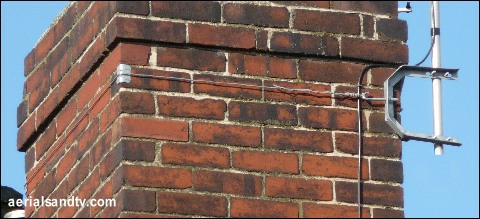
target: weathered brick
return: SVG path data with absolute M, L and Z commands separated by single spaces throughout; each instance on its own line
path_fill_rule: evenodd
M 90 174 L 80 186 L 79 185 L 78 192 L 78 197 L 81 199 L 87 199 L 91 197 L 96 189 L 99 187 L 100 183 L 100 178 L 99 169 L 97 168 L 90 172 Z
M 116 17 L 108 26 L 106 32 L 106 45 L 110 45 L 116 39 L 121 38 L 134 39 L 147 40 L 159 42 L 185 43 L 186 35 L 186 29 L 185 24 L 167 21 L 160 21 L 136 18 Z
M 363 137 L 363 154 L 367 156 L 395 157 L 401 157 L 402 149 L 401 144 L 401 140 L 397 139 L 385 137 Z M 358 135 L 354 134 L 344 133 L 335 133 L 335 139 L 336 149 L 340 150 L 340 151 L 352 154 L 358 154 Z
M 219 168 L 228 168 L 230 165 L 229 150 L 225 148 L 205 147 L 197 145 L 189 144 L 173 144 L 175 143 L 167 144 L 162 145 L 162 163 L 194 166 L 214 167 Z
M 199 195 L 183 193 L 174 193 L 158 192 L 158 208 L 161 213 L 173 213 L 191 215 L 216 216 L 221 217 L 225 217 L 227 214 L 227 202 L 225 197 L 215 196 Z
M 147 141 L 141 141 L 122 139 L 120 143 L 119 143 L 121 148 L 122 147 L 123 152 L 123 157 L 125 160 L 136 161 L 147 161 L 151 162 L 155 160 L 155 142 Z
M 93 120 L 88 127 L 78 139 L 78 143 L 79 151 L 81 154 L 85 153 L 88 149 L 92 147 L 93 144 L 96 140 L 99 134 L 99 124 L 98 119 Z M 80 133 L 86 126 L 85 124 L 84 127 L 80 126 L 78 126 L 83 128 L 78 129 L 78 132 L 76 129 L 76 132 Z M 74 132 L 70 135 L 77 136 L 75 135 L 76 133 Z M 67 146 L 69 143 L 69 141 L 66 141 Z
M 297 120 L 296 107 L 292 105 L 267 104 L 263 103 L 239 102 L 233 101 L 230 102 L 228 107 L 229 115 L 229 120 L 239 121 L 244 122 L 258 122 L 267 124 L 297 125 Z
M 193 141 L 197 142 L 219 144 L 225 144 L 243 146 L 255 147 L 259 147 L 261 142 L 261 129 L 258 127 L 231 125 L 216 124 L 212 123 L 207 123 L 193 122 L 192 127 L 193 137 Z
M 112 3 L 116 4 L 115 5 L 115 10 L 118 12 L 131 14 L 144 15 L 148 15 L 150 11 L 149 6 L 149 1 L 117 1 Z
M 338 56 L 339 52 L 339 44 L 337 39 L 333 37 L 329 36 L 323 36 L 302 34 L 298 33 L 284 32 L 273 32 L 270 43 L 270 50 L 276 52 L 295 53 L 316 55 L 329 56 Z
M 322 62 L 306 60 L 300 60 L 299 65 L 299 73 L 300 77 L 304 80 L 313 81 L 335 83 L 344 83 L 357 84 L 361 73 L 364 67 L 363 65 L 359 64 L 348 63 L 332 62 Z
M 255 29 L 237 27 L 223 26 L 218 26 L 203 24 L 188 24 L 188 29 L 189 43 L 214 46 L 227 47 L 246 49 L 251 49 L 255 48 Z
M 211 71 L 221 72 L 225 71 L 226 65 L 226 61 L 225 54 L 220 52 L 215 52 L 190 48 L 185 49 L 177 48 L 168 48 L 165 47 L 157 49 L 157 65 L 160 66 L 172 67 L 179 68 L 196 70 Z
M 396 69 L 392 68 L 375 68 L 371 70 L 371 81 L 370 85 L 380 86 L 384 86 L 384 82 L 391 76 Z
M 266 195 L 272 197 L 278 197 L 300 199 L 323 200 L 327 201 L 333 199 L 333 185 L 331 181 L 323 180 L 307 180 L 300 178 L 273 177 L 272 177 L 267 177 L 265 183 Z
M 260 51 L 268 51 L 268 31 L 260 30 L 256 30 L 255 36 L 256 40 L 256 49 Z
M 114 135 L 128 137 L 150 138 L 167 140 L 184 141 L 188 141 L 188 123 L 184 122 L 176 121 L 172 121 L 160 119 L 153 118 L 133 117 L 122 117 L 116 124 L 113 128 Z
M 36 159 L 35 156 L 36 158 L 35 152 L 35 148 L 30 148 L 25 154 L 25 173 L 28 173 L 33 167 L 35 163 Z
M 123 210 L 128 211 L 134 211 L 151 212 L 155 212 L 156 208 L 156 195 L 155 191 L 138 190 L 124 189 L 123 191 L 122 189 L 123 201 Z
M 408 63 L 409 56 L 408 55 L 408 45 L 394 42 L 386 42 L 370 40 L 354 38 L 342 37 L 341 41 L 342 45 L 341 44 L 342 51 L 341 49 L 342 58 L 351 58 L 362 59 L 366 60 L 387 62 L 398 63 Z
M 264 56 L 258 55 L 256 56 L 237 53 L 229 53 L 229 72 L 236 74 L 245 74 L 249 75 L 258 76 L 278 78 L 284 78 L 291 79 L 296 78 L 296 64 L 294 59 L 288 59 L 280 58 L 269 56 Z
M 120 104 L 121 110 L 122 112 L 140 114 L 154 114 L 155 112 L 155 104 L 153 95 L 151 93 L 129 92 L 121 92 L 120 95 Z
M 233 23 L 270 27 L 288 27 L 290 15 L 286 7 L 282 7 L 262 6 L 256 5 L 242 4 L 228 3 L 224 5 L 223 17 L 226 23 Z
M 402 162 L 398 161 L 394 161 L 378 159 L 372 159 L 370 162 L 371 167 L 370 165 L 371 178 L 372 180 L 389 181 L 400 183 L 403 183 L 403 167 Z
M 303 206 L 304 217 L 311 218 L 354 218 L 358 217 L 358 208 L 354 206 L 335 205 L 327 204 L 304 203 Z M 368 208 L 362 208 L 362 218 L 370 218 L 370 212 Z
M 48 53 L 54 46 L 54 29 L 52 28 L 50 28 L 40 41 L 39 41 L 34 49 L 35 51 L 35 61 L 38 63 L 45 58 Z
M 269 81 L 265 81 L 264 84 L 268 87 L 273 87 L 271 88 L 265 88 L 265 100 L 282 101 L 304 104 L 315 105 L 331 105 L 331 94 L 326 93 L 324 94 L 321 92 L 330 92 L 330 86 L 326 85 L 318 84 L 295 82 Z M 304 89 L 308 89 L 313 91 L 311 92 L 301 91 Z M 299 91 L 287 90 L 288 89 L 299 89 Z M 279 86 L 284 88 L 274 88 Z
M 312 10 L 295 10 L 295 17 L 293 23 L 293 28 L 308 31 L 322 32 L 337 33 L 356 35 L 360 35 L 360 17 L 356 14 L 350 14 L 338 12 L 310 11 Z
M 219 22 L 221 15 L 221 10 L 219 2 L 203 1 L 186 2 L 178 1 L 163 1 L 161 2 L 151 2 L 152 11 L 152 15 L 160 17 L 174 18 L 188 20 L 204 21 Z
M 17 135 L 17 150 L 21 151 L 25 151 L 27 149 L 25 146 L 25 144 L 29 138 L 35 131 L 35 116 L 33 113 L 20 127 L 18 130 Z
M 36 186 L 35 191 L 32 196 L 39 199 L 43 196 L 45 198 L 49 196 L 55 188 L 56 187 L 55 176 L 55 171 L 51 171 L 50 173 L 46 175 L 40 183 Z
M 363 31 L 365 36 L 369 38 L 373 38 L 374 32 L 374 20 L 373 16 L 366 15 L 362 15 L 363 17 Z
M 277 1 L 274 3 L 284 5 L 298 6 L 302 6 L 318 8 L 326 8 L 328 9 L 330 5 L 330 2 L 328 1 Z
M 239 198 L 231 198 L 231 217 L 248 217 L 271 218 L 280 218 L 287 217 L 289 218 L 298 217 L 298 207 L 296 203 L 284 202 L 271 201 L 265 200 L 243 199 Z
M 225 116 L 226 109 L 226 104 L 223 100 L 205 99 L 196 99 L 187 97 L 165 96 L 159 96 L 157 97 L 159 112 L 160 114 L 169 116 L 188 117 L 211 119 L 223 120 Z
M 24 62 L 24 76 L 28 76 L 32 70 L 33 70 L 36 65 L 35 58 L 35 49 L 32 49 L 29 54 L 25 57 Z
M 387 123 L 385 120 L 385 115 L 384 113 L 376 112 L 372 112 L 368 118 L 368 130 L 371 132 L 393 133 L 395 133 Z
M 144 77 L 146 78 L 138 77 L 132 77 L 130 83 L 122 84 L 122 87 L 133 88 L 137 88 L 149 90 L 160 91 L 164 91 L 185 93 L 190 92 L 190 82 L 186 80 L 190 80 L 190 75 L 186 73 L 174 72 L 158 70 L 148 69 L 142 69 L 132 68 L 132 74 L 142 74 L 155 76 L 162 77 L 170 77 L 181 78 L 177 80 L 173 80 L 166 78 L 165 79 L 159 78 L 152 78 Z
M 297 130 L 287 129 L 269 128 L 265 128 L 265 148 L 272 148 L 284 150 L 304 151 L 327 152 L 333 152 L 333 144 L 332 137 L 330 132 L 321 132 L 313 131 Z
M 397 2 L 382 2 L 378 1 L 370 2 L 357 2 L 353 1 L 351 2 L 343 1 L 340 1 L 336 2 L 332 2 L 331 4 L 331 8 L 334 9 L 344 10 L 351 11 L 355 11 L 366 12 L 370 13 L 387 15 L 391 17 L 392 18 L 396 18 L 398 13 L 397 11 L 398 5 L 397 7 Z
M 33 72 L 30 75 L 26 80 L 25 84 L 26 88 L 25 88 L 27 93 L 30 93 L 29 98 L 29 113 L 36 109 L 37 107 L 48 94 L 50 90 L 50 71 L 46 68 L 44 62 Z
M 57 135 L 60 135 L 72 121 L 74 118 L 77 112 L 77 100 L 76 98 L 72 98 L 68 103 L 61 111 L 57 116 L 56 121 L 57 128 L 56 131 Z
M 328 129 L 335 130 L 339 130 L 356 131 L 358 128 L 357 114 L 356 110 L 352 110 L 332 108 L 308 107 L 302 107 L 298 109 L 299 119 L 300 123 L 307 127 Z
M 224 193 L 241 195 L 248 196 L 260 196 L 262 192 L 262 178 L 254 175 L 234 173 L 218 172 L 199 170 L 200 171 L 195 171 L 193 180 L 194 184 L 194 189 L 197 191 L 205 191 L 217 193 Z
M 55 142 L 56 138 L 56 128 L 54 124 L 50 124 L 44 131 L 42 135 L 39 137 L 35 146 L 36 155 L 36 159 L 39 160 L 43 155 L 52 145 Z
M 298 158 L 296 154 L 288 153 L 269 152 L 247 151 L 236 151 L 232 153 L 232 164 L 234 168 L 244 169 L 252 171 L 278 172 L 283 173 L 298 174 L 299 170 L 298 165 Z
M 167 188 L 175 188 L 179 189 L 190 188 L 192 185 L 192 175 L 191 170 L 180 168 L 167 168 L 151 166 L 145 166 L 127 165 L 123 167 L 125 183 L 128 185 L 142 187 Z
M 380 39 L 387 39 L 385 40 L 391 39 L 400 40 L 404 42 L 406 42 L 408 38 L 408 30 L 407 23 L 405 20 L 391 19 L 380 19 L 376 21 L 377 28 L 377 32 Z
M 403 188 L 398 186 L 386 185 L 382 184 L 378 184 L 362 183 L 362 195 L 363 199 L 362 203 L 367 204 L 371 204 L 387 206 L 402 207 L 404 206 L 403 201 Z M 336 195 L 336 199 L 341 202 L 356 203 L 357 201 L 357 183 L 343 182 L 335 182 Z
M 355 179 L 358 178 L 358 158 L 344 157 L 326 156 L 304 155 L 303 160 L 303 164 L 302 169 L 305 174 L 309 175 L 331 177 L 335 177 Z M 362 159 L 362 179 L 368 179 L 369 175 L 369 169 L 368 160 Z
M 79 146 L 75 145 L 67 149 L 67 150 L 64 155 L 58 163 L 55 177 L 57 184 L 61 182 L 66 176 L 69 171 L 70 173 L 72 166 L 76 163 L 78 154 L 78 147 Z
M 261 99 L 262 95 L 262 91 L 261 88 L 251 87 L 254 86 L 261 86 L 261 81 L 256 79 L 242 78 L 229 77 L 212 75 L 202 74 L 194 74 L 193 79 L 196 80 L 213 81 L 211 82 L 195 82 L 193 89 L 195 93 L 206 93 L 213 96 L 217 96 L 234 98 L 243 99 Z M 235 84 L 220 84 L 222 83 L 237 83 Z M 241 84 L 243 84 L 249 85 L 247 86 Z
M 376 218 L 404 218 L 405 216 L 404 211 L 388 209 L 373 208 L 373 217 Z

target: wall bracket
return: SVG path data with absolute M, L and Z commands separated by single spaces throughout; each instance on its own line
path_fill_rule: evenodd
M 402 127 L 394 117 L 394 105 L 393 96 L 394 86 L 407 76 L 413 77 L 437 79 L 454 80 L 458 78 L 458 69 L 433 68 L 427 67 L 415 66 L 401 65 L 384 83 L 385 98 L 391 101 L 385 101 L 385 120 L 387 123 L 403 141 L 414 140 L 457 146 L 462 145 L 459 139 L 447 136 L 437 136 L 430 134 L 412 132 L 404 130 Z
M 117 76 L 116 81 L 117 84 L 124 83 L 129 83 L 131 80 L 131 75 L 130 77 L 131 72 L 131 68 L 129 65 L 123 64 L 119 64 L 116 70 L 116 72 Z

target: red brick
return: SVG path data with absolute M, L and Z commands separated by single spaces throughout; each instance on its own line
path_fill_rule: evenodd
M 288 29 L 290 15 L 286 7 L 282 7 L 262 6 L 256 5 L 242 4 L 228 3 L 224 5 L 223 17 L 226 23 L 236 23 L 241 24 L 261 26 L 268 27 L 287 27 Z
M 363 31 L 365 36 L 369 38 L 373 38 L 374 34 L 374 20 L 373 16 L 366 15 L 362 15 L 363 19 Z
M 144 77 L 146 78 L 138 77 L 132 77 L 130 83 L 122 84 L 122 87 L 131 88 L 136 88 L 149 90 L 160 91 L 178 92 L 182 93 L 186 93 L 190 92 L 190 75 L 186 73 L 174 72 L 163 71 L 159 70 L 147 69 L 140 69 L 132 68 L 132 74 L 143 74 L 150 75 L 158 77 L 174 77 L 180 79 L 174 80 L 170 78 L 163 79 L 159 78 L 152 78 Z
M 77 21 L 70 34 L 70 41 L 69 45 L 71 45 L 71 50 L 72 60 L 77 60 L 84 51 L 93 40 L 95 35 L 94 30 L 92 26 L 91 12 L 87 11 L 87 14 L 78 20 Z
M 262 193 L 262 177 L 246 174 L 207 171 L 199 170 L 200 171 L 195 171 L 193 180 L 194 184 L 194 189 L 197 191 L 204 191 L 218 193 L 223 193 L 240 195 L 249 196 L 260 196 Z
M 303 203 L 303 207 L 304 217 L 311 218 L 354 218 L 358 217 L 358 208 L 355 206 L 333 205 L 327 204 Z M 369 208 L 362 208 L 362 218 L 370 218 L 370 213 Z
M 245 169 L 245 170 L 254 171 L 276 172 L 283 173 L 298 174 L 299 170 L 298 165 L 298 158 L 296 154 L 288 153 L 269 152 L 247 151 L 236 151 L 232 153 L 232 164 L 234 168 Z
M 332 62 L 322 62 L 306 60 L 301 60 L 299 63 L 299 72 L 300 76 L 303 80 L 323 82 L 334 83 L 344 83 L 357 84 L 361 73 L 364 67 L 363 65 L 359 64 L 348 63 Z
M 265 100 L 282 101 L 304 104 L 313 105 L 331 105 L 331 94 L 322 94 L 321 92 L 330 92 L 330 86 L 326 85 L 318 84 L 295 82 L 269 81 L 265 81 L 264 84 L 268 87 L 273 87 L 271 88 L 265 88 Z M 273 88 L 277 86 L 289 89 L 300 89 L 298 90 L 307 89 L 312 90 L 312 92 L 296 91 L 287 90 L 279 88 Z M 315 92 L 319 92 L 321 93 L 313 93 Z
M 52 28 L 50 28 L 47 33 L 43 35 L 43 37 L 37 44 L 35 48 L 35 61 L 38 63 L 45 58 L 48 53 L 54 46 L 54 29 Z
M 229 154 L 229 150 L 225 148 L 205 147 L 197 145 L 189 144 L 173 144 L 175 143 L 167 144 L 162 144 L 162 162 L 168 164 L 188 165 L 193 166 L 215 167 L 218 168 L 228 168 L 230 165 Z
M 244 122 L 258 122 L 266 124 L 297 125 L 297 118 L 296 107 L 292 105 L 266 104 L 267 103 L 238 102 L 233 101 L 229 103 L 228 112 L 229 110 L 229 120 L 239 121 Z
M 68 181 L 67 179 L 69 193 L 75 188 L 88 176 L 89 172 L 89 159 L 88 155 L 83 158 L 80 161 L 71 171 L 68 175 Z
M 32 114 L 23 124 L 18 130 L 17 135 L 17 150 L 21 151 L 25 151 L 27 149 L 25 144 L 27 141 L 35 131 L 35 114 Z
M 156 195 L 155 191 L 136 190 L 126 189 L 122 190 L 123 198 L 123 210 L 128 211 L 134 211 L 151 212 L 155 212 L 156 208 Z
M 27 178 L 26 185 L 26 194 L 32 195 L 32 192 L 44 178 L 46 171 L 46 167 L 43 165 L 35 165 L 33 169 L 30 171 L 26 173 L 26 180 Z M 45 158 L 38 162 L 43 163 L 45 160 Z
M 26 57 L 25 56 L 24 63 L 24 76 L 28 76 L 32 70 L 33 70 L 37 63 L 35 61 L 35 49 L 32 49 Z
M 403 167 L 402 162 L 398 161 L 394 161 L 378 159 L 371 159 L 370 164 L 371 179 L 373 180 L 388 181 L 392 182 L 403 183 Z
M 196 99 L 187 97 L 167 96 L 157 96 L 159 112 L 162 115 L 181 117 L 192 117 L 197 118 L 212 119 L 223 120 L 225 117 L 226 108 L 226 104 L 223 100 L 205 99 Z
M 192 127 L 193 137 L 193 141 L 197 142 L 219 144 L 223 144 L 255 147 L 259 147 L 261 142 L 261 129 L 258 127 L 242 126 L 232 125 L 228 125 L 209 123 L 205 123 L 193 122 Z
M 99 163 L 100 178 L 104 179 L 111 175 L 114 170 L 118 167 L 124 158 L 123 157 L 124 151 L 123 153 L 123 148 L 120 144 L 116 146 L 105 155 L 106 151 L 110 148 L 110 143 L 107 145 L 97 143 L 89 156 L 90 158 L 91 167 L 92 167 Z M 111 136 L 111 132 L 107 132 L 106 134 Z M 105 135 L 102 137 L 105 138 Z
M 339 44 L 337 39 L 333 37 L 329 36 L 308 35 L 306 34 L 286 32 L 273 32 L 270 43 L 270 50 L 275 52 L 296 53 L 317 55 L 328 56 L 339 56 Z
M 128 185 L 142 187 L 167 188 L 172 188 L 181 189 L 190 188 L 192 185 L 192 175 L 191 170 L 180 168 L 167 168 L 151 166 L 141 166 L 127 165 L 123 167 L 125 183 Z
M 260 51 L 268 51 L 268 32 L 263 30 L 256 30 L 256 36 L 255 34 L 256 42 L 256 49 Z
M 173 213 L 191 215 L 215 216 L 222 217 L 227 217 L 227 202 L 225 197 L 215 196 L 198 195 L 183 193 L 174 193 L 158 192 L 158 208 L 161 213 Z
M 344 106 L 348 107 L 357 108 L 358 106 L 357 100 L 359 100 L 355 98 L 343 97 L 337 97 L 335 101 L 335 105 L 340 106 Z M 362 100 L 361 102 L 362 109 L 377 109 L 379 110 L 384 109 L 385 105 L 385 101 L 368 101 Z M 362 93 L 368 92 L 367 93 L 366 97 L 371 98 L 383 98 L 384 96 L 384 90 L 380 89 L 365 89 L 365 88 L 361 90 L 361 94 Z M 358 87 L 337 86 L 335 90 L 336 93 L 357 93 L 358 91 Z
M 52 145 L 55 142 L 56 138 L 56 129 L 55 124 L 51 123 L 44 131 L 43 134 L 39 137 L 35 146 L 36 156 L 36 160 L 40 160 L 40 159 L 43 155 Z
M 373 217 L 376 218 L 404 218 L 405 216 L 404 211 L 388 209 L 384 209 L 374 208 L 373 211 Z
M 151 50 L 150 46 L 141 45 L 135 44 L 131 44 L 121 43 L 117 46 L 119 46 L 121 52 L 121 56 L 120 63 L 132 65 L 149 65 L 149 61 Z
M 99 123 L 97 118 L 96 120 L 92 121 L 88 127 L 83 134 L 79 137 L 78 141 L 79 153 L 84 154 L 88 149 L 92 148 L 93 144 L 96 140 L 99 135 Z
M 333 152 L 333 144 L 331 132 L 304 131 L 306 130 L 279 129 L 275 128 L 265 128 L 265 132 L 264 136 L 265 140 L 265 147 L 284 150 L 304 151 L 327 152 Z
M 91 197 L 95 190 L 99 187 L 100 183 L 100 178 L 98 168 L 96 168 L 96 169 L 90 172 L 90 174 L 86 179 L 80 186 L 78 189 L 78 198 L 83 199 L 87 199 Z
M 30 77 L 26 79 L 25 85 L 26 87 L 26 93 L 30 93 L 29 98 L 29 113 L 31 113 L 42 101 L 49 93 L 50 89 L 50 71 L 46 69 L 45 64 L 41 64 L 35 72 L 31 73 Z
M 322 32 L 339 33 L 355 35 L 360 35 L 360 19 L 358 14 L 350 14 L 338 12 L 310 11 L 312 10 L 295 10 L 295 17 L 293 23 L 293 28 L 307 31 Z
M 265 183 L 266 195 L 272 197 L 292 198 L 297 199 L 302 199 L 321 200 L 328 201 L 333 199 L 333 185 L 331 181 L 323 180 L 307 180 L 299 178 L 272 177 L 267 177 Z
M 334 9 L 344 10 L 351 11 L 356 11 L 372 13 L 377 14 L 389 15 L 392 18 L 396 18 L 398 13 L 397 10 L 398 6 L 396 2 L 356 2 L 354 1 L 350 2 L 342 1 L 344 2 L 341 1 L 337 2 L 332 2 L 331 4 L 331 8 Z
M 100 111 L 102 111 L 107 105 L 110 101 L 111 95 L 111 88 L 108 83 L 104 85 L 104 86 L 100 88 L 100 92 L 99 92 L 94 96 L 92 102 L 88 105 L 92 108 L 89 113 L 89 120 L 93 120 L 98 117 L 100 117 Z
M 384 86 L 384 82 L 393 74 L 396 69 L 392 68 L 373 68 L 371 71 L 371 81 L 370 85 L 381 86 L 383 87 Z
M 35 190 L 35 191 L 32 196 L 35 198 L 41 199 L 42 195 L 45 198 L 47 198 L 52 192 L 56 187 L 55 176 L 55 171 L 50 171 L 50 173 L 45 176 L 36 187 Z
M 156 21 L 147 19 L 133 18 L 120 17 L 116 17 L 108 26 L 106 32 L 106 46 L 110 45 L 115 39 L 120 38 L 135 39 L 142 40 L 146 40 L 158 42 L 162 42 L 185 43 L 186 35 L 186 29 L 185 24 L 167 21 Z
M 358 158 L 348 157 L 322 156 L 308 155 L 304 155 L 303 160 L 303 164 L 302 171 L 307 175 L 343 178 L 358 179 Z M 368 160 L 362 159 L 362 179 L 368 180 L 369 174 L 369 169 Z
M 59 99 L 63 99 L 64 98 L 71 92 L 73 88 L 77 83 L 81 83 L 81 79 L 83 76 L 81 72 L 80 73 L 80 68 L 78 64 L 77 64 L 73 66 L 72 67 L 66 75 L 67 76 L 63 77 L 59 83 Z
M 369 123 L 368 130 L 371 132 L 393 133 L 395 133 L 391 128 L 386 122 L 385 119 L 385 115 L 384 113 L 376 112 L 372 112 L 368 118 L 368 125 Z
M 328 9 L 330 5 L 330 2 L 328 1 L 277 1 L 274 3 L 283 5 L 302 6 L 318 8 L 326 8 Z
M 298 207 L 296 203 L 285 202 L 281 202 L 262 200 L 245 199 L 235 198 L 231 198 L 231 217 L 248 217 L 271 218 L 289 218 L 298 217 Z
M 404 207 L 403 200 L 404 195 L 402 187 L 382 184 L 377 184 L 363 183 L 362 190 L 363 204 L 372 204 L 385 206 Z M 357 201 L 357 183 L 343 182 L 335 182 L 336 194 L 336 199 L 341 202 L 356 203 Z
M 111 198 L 113 197 L 113 187 L 112 187 L 114 178 L 112 178 L 103 185 L 100 190 L 96 192 L 92 199 L 97 199 L 95 200 Z M 98 214 L 98 212 L 104 208 L 104 206 L 100 206 L 99 205 L 95 206 L 92 206 L 91 211 L 91 215 L 94 216 Z
M 353 38 L 343 37 L 341 41 L 342 45 L 341 46 L 342 50 L 341 53 L 343 58 L 352 58 L 376 61 L 396 63 L 408 63 L 409 56 L 408 55 L 408 46 L 404 44 L 392 42 L 386 42 L 370 40 Z
M 59 208 L 58 213 L 57 212 L 58 217 L 65 218 L 72 218 L 77 211 L 78 209 L 78 207 L 74 206 L 67 206 Z
M 64 75 L 71 64 L 71 59 L 70 55 L 68 51 L 69 47 L 68 48 L 69 37 L 66 37 L 61 41 L 59 43 L 49 56 L 47 57 L 46 62 L 45 64 L 47 69 L 51 70 L 51 87 L 53 88 L 63 76 Z
M 123 13 L 131 14 L 144 15 L 148 15 L 150 11 L 149 6 L 149 2 L 147 1 L 120 1 L 116 2 L 112 2 L 115 3 L 116 11 Z
M 298 111 L 300 123 L 307 127 L 316 128 L 321 128 L 335 130 L 340 130 L 355 131 L 358 129 L 357 120 L 357 114 L 356 110 L 351 110 L 332 108 L 306 107 L 300 107 Z
M 58 163 L 55 178 L 57 183 L 58 183 L 63 180 L 76 162 L 77 160 L 78 152 L 78 148 L 76 145 L 71 147 L 65 152 L 65 154 Z
M 254 86 L 261 86 L 261 81 L 256 79 L 242 78 L 228 77 L 212 75 L 203 74 L 195 74 L 192 78 L 195 80 L 214 81 L 212 82 L 195 82 L 193 88 L 195 93 L 206 93 L 213 96 L 217 96 L 234 98 L 243 99 L 261 99 L 262 95 L 262 91 L 261 88 L 251 87 Z M 221 84 L 223 83 L 237 83 L 235 84 Z M 247 86 L 237 84 L 245 84 L 249 86 Z
M 401 140 L 397 139 L 385 137 L 363 137 L 363 154 L 367 156 L 395 157 L 401 158 L 402 149 Z M 336 148 L 341 151 L 351 154 L 358 154 L 358 135 L 354 134 L 342 133 L 335 133 L 335 138 Z
M 123 157 L 125 160 L 136 161 L 146 161 L 151 162 L 155 160 L 155 142 L 147 141 L 142 141 L 130 140 L 122 139 L 120 143 L 123 150 Z
M 129 137 L 148 138 L 167 140 L 184 141 L 188 141 L 188 123 L 184 122 L 176 121 L 172 121 L 152 118 L 134 117 L 122 117 L 116 124 L 113 128 L 113 133 L 119 136 Z
M 76 13 L 76 5 L 71 5 L 65 12 L 62 17 L 58 20 L 58 22 L 54 27 L 55 38 L 54 42 L 56 43 L 60 41 L 62 37 L 64 37 L 68 30 L 72 29 L 73 25 L 75 21 Z
M 157 53 L 157 66 L 163 66 L 179 68 L 196 70 L 211 71 L 221 72 L 225 71 L 226 61 L 225 54 L 221 52 L 215 52 L 190 48 L 183 49 L 181 48 L 167 48 L 158 48 Z
M 25 173 L 27 173 L 32 169 L 34 165 L 36 160 L 35 156 L 35 148 L 30 147 L 32 148 L 25 153 Z
M 244 74 L 256 76 L 268 77 L 281 78 L 285 78 L 289 79 L 296 78 L 296 64 L 294 59 L 287 59 L 268 56 L 262 56 L 258 55 L 256 56 L 237 53 L 229 53 L 229 72 L 236 74 Z
M 72 121 L 74 119 L 77 112 L 77 100 L 76 98 L 72 98 L 68 103 L 59 113 L 56 119 L 57 125 L 57 135 L 59 135 L 63 133 L 63 132 L 66 128 Z
M 152 94 L 151 93 L 129 92 L 121 92 L 120 95 L 120 102 L 121 112 L 137 114 L 155 114 L 155 107 L 154 98 Z
M 104 133 L 116 119 L 117 119 L 121 112 L 120 107 L 120 99 L 118 95 L 117 97 L 112 100 L 102 112 L 100 115 L 100 133 Z
M 255 30 L 248 28 L 233 27 L 227 26 L 216 26 L 204 24 L 189 24 L 188 29 L 189 43 L 196 44 L 216 46 L 237 48 L 246 49 L 251 49 L 255 48 Z
M 177 216 L 165 214 L 156 214 L 138 213 L 127 213 L 123 212 L 118 216 L 121 218 L 190 218 L 188 217 L 183 215 L 181 216 Z
M 220 22 L 221 12 L 221 8 L 219 2 L 201 1 L 188 2 L 178 1 L 164 1 L 160 2 L 151 2 L 152 11 L 152 15 L 160 17 L 175 18 L 185 20 L 207 21 L 216 22 Z
M 112 143 L 112 137 L 111 130 L 110 130 L 100 137 L 97 138 L 101 138 L 93 145 L 91 150 L 90 151 L 90 164 L 92 170 L 94 166 L 95 166 L 100 163 L 100 160 L 104 157 L 105 157 L 106 152 L 110 150 Z M 101 177 L 102 175 L 102 168 L 100 168 Z M 116 159 L 111 159 L 114 160 Z

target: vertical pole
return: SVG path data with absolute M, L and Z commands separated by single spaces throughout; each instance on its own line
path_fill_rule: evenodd
M 432 67 L 437 68 L 441 68 L 441 61 L 440 38 L 440 18 L 439 1 L 432 1 L 433 13 L 431 19 L 432 24 L 432 28 L 431 32 L 434 38 L 434 43 L 432 51 Z M 434 135 L 439 136 L 443 135 L 442 107 L 442 86 L 441 79 L 432 79 L 433 103 L 434 129 Z M 434 151 L 435 155 L 443 155 L 443 144 L 439 144 L 435 143 L 434 146 Z

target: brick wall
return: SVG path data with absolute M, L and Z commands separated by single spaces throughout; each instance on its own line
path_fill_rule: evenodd
M 115 198 L 117 207 L 54 207 L 26 208 L 26 215 L 32 217 L 83 217 L 190 216 L 247 217 L 357 217 L 357 121 L 356 100 L 335 98 L 327 94 L 316 94 L 265 88 L 276 86 L 325 92 L 355 92 L 359 74 L 367 65 L 377 63 L 390 64 L 393 68 L 380 68 L 369 71 L 364 81 L 366 91 L 375 97 L 383 97 L 383 81 L 393 72 L 394 67 L 408 62 L 407 31 L 406 21 L 397 20 L 397 2 L 318 2 L 72 2 L 59 17 L 25 59 L 25 79 L 24 97 L 18 108 L 18 150 L 25 152 L 27 196 L 57 198 Z M 364 136 L 362 217 L 403 217 L 401 142 L 391 131 L 383 120 L 383 102 L 363 103 Z M 131 65 L 133 74 L 168 77 L 177 79 L 133 77 L 130 83 L 115 84 L 115 70 L 120 63 Z M 192 82 L 200 79 L 211 83 Z M 231 83 L 221 85 L 212 82 Z

